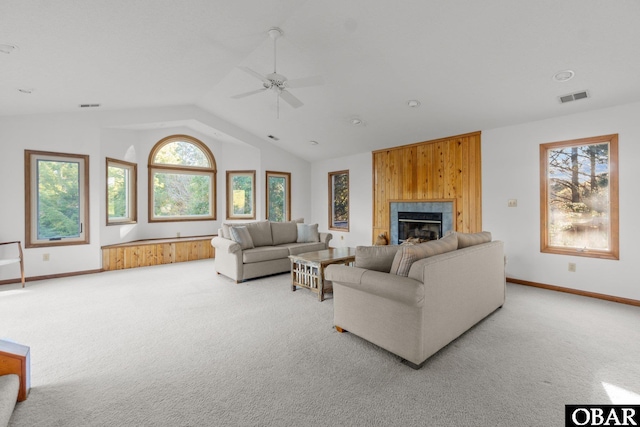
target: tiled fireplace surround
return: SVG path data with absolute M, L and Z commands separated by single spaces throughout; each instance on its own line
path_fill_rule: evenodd
M 454 211 L 453 202 L 449 201 L 419 202 L 403 201 L 399 202 L 390 202 L 390 244 L 394 245 L 398 245 L 398 212 L 442 212 L 442 232 L 444 236 L 449 231 L 453 230 Z

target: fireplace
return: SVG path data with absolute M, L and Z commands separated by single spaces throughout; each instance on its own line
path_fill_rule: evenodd
M 417 243 L 439 239 L 442 235 L 442 212 L 398 212 L 398 243 L 404 243 L 408 238 Z
M 427 226 L 427 230 L 418 230 L 418 233 L 429 231 L 428 238 L 432 237 L 431 232 L 435 233 L 439 238 L 445 235 L 447 232 L 455 230 L 454 225 L 455 211 L 454 200 L 440 199 L 442 200 L 408 200 L 394 201 L 390 202 L 390 216 L 389 220 L 390 234 L 390 244 L 395 245 L 402 243 L 399 238 L 400 224 L 400 212 L 404 217 L 407 213 L 411 214 L 428 215 L 434 214 L 439 215 L 439 219 L 419 217 L 415 219 L 426 221 L 440 221 L 439 226 L 432 223 L 419 222 L 421 228 Z M 414 224 L 413 229 L 415 235 L 418 225 Z M 409 224 L 403 224 L 403 228 L 407 228 Z M 404 236 L 401 240 L 406 240 Z M 405 223 L 408 221 L 401 221 Z

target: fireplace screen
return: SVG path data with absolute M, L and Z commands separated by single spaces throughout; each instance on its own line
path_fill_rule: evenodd
M 398 243 L 401 244 L 408 240 L 415 243 L 425 242 L 431 240 L 436 240 L 440 238 L 442 234 L 442 213 L 422 212 L 398 212 Z

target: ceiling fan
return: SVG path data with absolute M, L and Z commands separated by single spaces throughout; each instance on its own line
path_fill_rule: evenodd
M 268 30 L 268 35 L 273 39 L 274 59 L 273 73 L 268 74 L 265 76 L 247 67 L 242 66 L 238 67 L 252 76 L 262 81 L 262 88 L 233 96 L 232 99 L 238 99 L 253 95 L 271 89 L 276 93 L 277 111 L 277 115 L 279 118 L 279 100 L 282 99 L 294 108 L 298 108 L 304 105 L 300 100 L 287 90 L 291 88 L 296 88 L 316 86 L 324 84 L 324 79 L 320 76 L 315 76 L 290 80 L 283 75 L 277 73 L 276 62 L 276 42 L 283 34 L 282 30 L 276 27 L 274 27 Z

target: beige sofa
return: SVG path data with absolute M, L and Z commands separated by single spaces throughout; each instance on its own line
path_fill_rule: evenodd
M 17 399 L 19 391 L 19 377 L 14 374 L 10 374 L 6 375 L 0 375 L 0 427 L 3 427 L 8 425 L 12 415 Z
M 291 264 L 288 256 L 327 249 L 332 236 L 330 233 L 321 233 L 317 231 L 317 224 L 310 225 L 299 222 L 280 222 L 259 221 L 248 223 L 225 223 L 218 231 L 218 235 L 212 239 L 211 243 L 215 250 L 215 268 L 218 274 L 224 275 L 239 283 L 245 280 L 290 271 Z
M 415 245 L 414 250 L 403 247 L 357 247 L 355 267 L 332 265 L 325 270 L 325 279 L 333 281 L 334 323 L 338 331 L 349 331 L 401 357 L 407 365 L 417 369 L 431 356 L 501 306 L 505 300 L 505 259 L 502 241 L 491 241 L 490 232 L 471 234 L 453 233 L 437 241 Z M 397 271 L 408 256 L 410 263 L 403 275 L 392 274 L 388 270 Z

